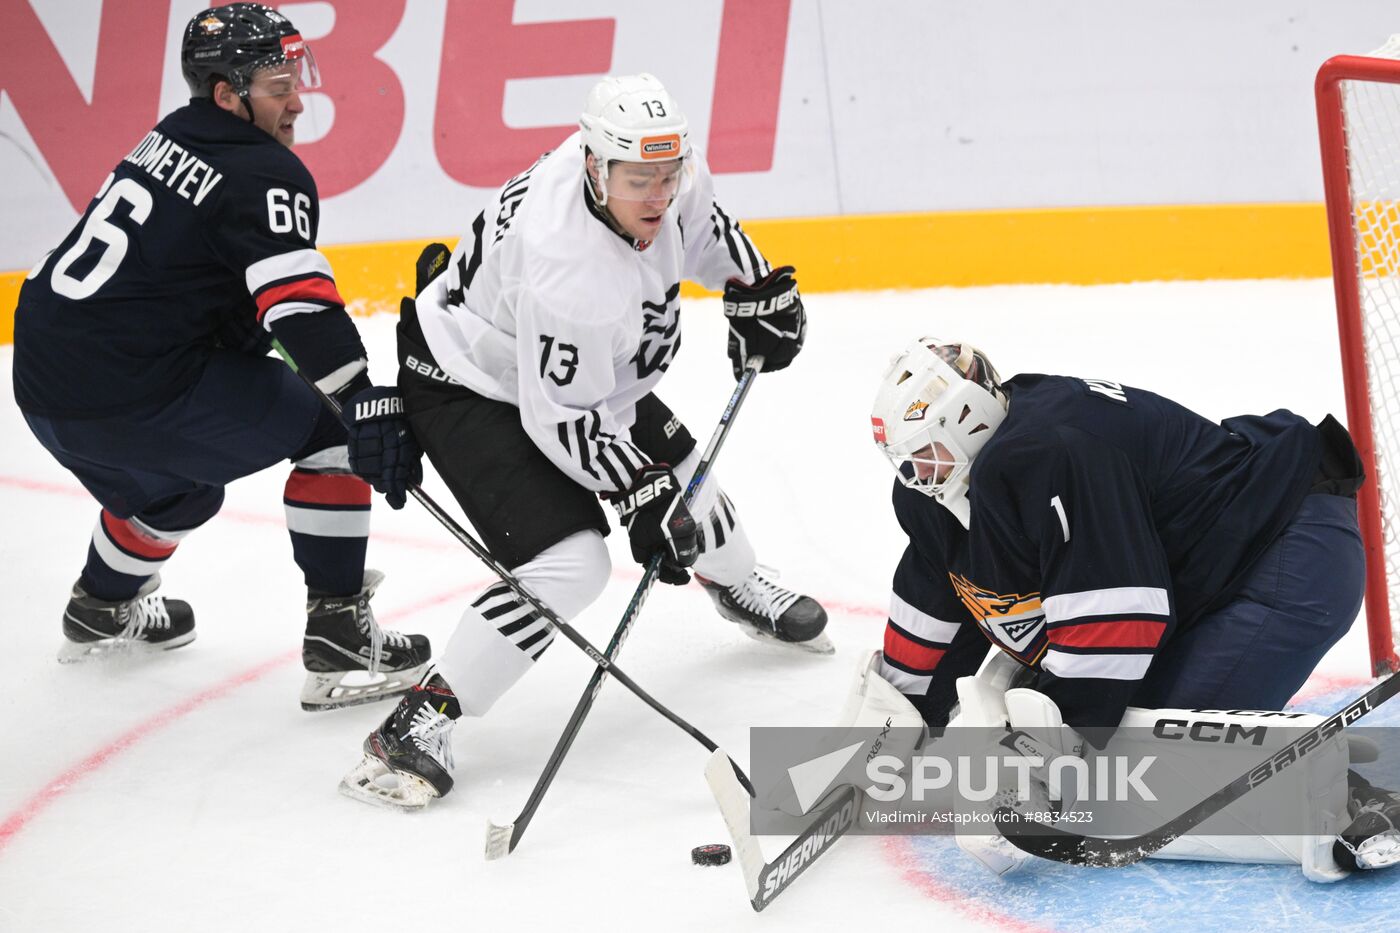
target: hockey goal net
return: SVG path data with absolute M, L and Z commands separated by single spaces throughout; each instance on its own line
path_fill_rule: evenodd
M 1324 63 L 1317 76 L 1316 94 L 1327 209 L 1349 428 L 1370 477 L 1357 499 L 1367 557 L 1366 609 L 1372 671 L 1377 676 L 1400 668 L 1395 649 L 1396 637 L 1389 600 L 1400 582 L 1400 36 L 1395 36 L 1369 56 L 1337 56 Z

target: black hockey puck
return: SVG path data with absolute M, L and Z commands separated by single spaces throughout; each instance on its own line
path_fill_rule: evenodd
M 730 846 L 723 844 L 708 844 L 695 847 L 691 852 L 692 862 L 697 865 L 710 866 L 724 865 L 731 861 L 731 851 Z

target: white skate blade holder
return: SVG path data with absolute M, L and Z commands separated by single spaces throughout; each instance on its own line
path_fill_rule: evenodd
M 1352 850 L 1358 867 L 1368 870 L 1388 868 L 1400 863 L 1400 832 L 1390 831 L 1368 838 Z
M 57 662 L 67 664 L 100 661 L 134 660 L 154 655 L 189 644 L 195 637 L 195 630 L 163 642 L 155 642 L 118 636 L 90 642 L 78 642 L 65 639 L 57 654 Z
M 821 655 L 832 655 L 835 651 L 834 645 L 824 631 L 813 638 L 802 642 L 795 642 L 782 640 L 771 634 L 744 623 L 740 621 L 739 628 L 747 635 L 756 641 L 792 650 Z
M 364 671 L 324 672 L 308 672 L 301 694 L 301 709 L 308 711 L 319 711 L 356 706 L 399 696 L 406 693 L 421 680 L 429 665 L 424 665 L 397 671 L 384 671 L 371 675 Z
M 341 780 L 339 790 L 341 794 L 364 803 L 383 808 L 411 812 L 421 810 L 439 796 L 429 783 L 414 775 L 390 769 L 379 759 L 366 755 L 358 765 Z

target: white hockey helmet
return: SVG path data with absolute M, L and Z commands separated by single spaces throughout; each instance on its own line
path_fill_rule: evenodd
M 999 377 L 984 354 L 969 344 L 924 337 L 914 341 L 892 358 L 874 401 L 871 420 L 875 443 L 895 467 L 904 485 L 937 499 L 967 528 L 970 520 L 970 504 L 967 498 L 971 462 L 1005 418 L 1007 403 Z
M 585 153 L 592 153 L 597 161 L 599 202 L 605 204 L 609 197 L 628 200 L 651 200 L 676 197 L 689 188 L 694 176 L 688 132 L 688 121 L 677 103 L 654 76 L 645 73 L 631 76 L 612 76 L 602 79 L 589 92 L 580 122 Z M 650 167 L 647 171 L 628 171 L 629 184 L 608 185 L 610 165 L 617 162 L 635 163 Z

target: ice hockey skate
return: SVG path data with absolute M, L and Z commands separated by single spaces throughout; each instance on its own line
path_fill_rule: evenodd
M 357 594 L 340 597 L 311 594 L 307 606 L 307 626 L 303 644 L 303 664 L 308 673 L 301 697 L 302 709 L 310 711 L 333 709 L 369 703 L 407 693 L 423 676 L 431 653 L 427 637 L 380 629 L 369 603 L 385 576 L 380 571 L 366 570 L 363 589 Z
M 188 602 L 149 595 L 159 587 L 161 578 L 157 575 L 149 580 L 133 598 L 119 601 L 102 600 L 87 593 L 79 583 L 75 583 L 63 617 L 63 630 L 66 640 L 58 655 L 60 663 L 71 663 L 107 656 L 132 656 L 177 648 L 193 641 L 195 637 L 193 612 Z
M 447 795 L 453 784 L 451 773 L 454 766 L 450 740 L 453 725 L 461 713 L 460 704 L 445 683 L 434 676 L 426 686 L 414 686 L 384 723 L 367 737 L 363 745 L 364 756 L 361 762 L 342 779 L 339 788 L 343 795 L 377 806 L 408 811 L 423 809 L 431 800 Z
M 1348 811 L 1351 821 L 1338 837 L 1333 849 L 1333 856 L 1340 867 L 1350 870 L 1387 868 L 1400 862 L 1400 794 L 1372 785 L 1354 771 L 1348 771 L 1349 792 Z
M 823 631 L 827 621 L 826 612 L 815 600 L 782 587 L 775 582 L 776 572 L 769 568 L 756 567 L 747 578 L 734 586 L 726 587 L 696 574 L 695 578 L 710 597 L 721 617 L 738 624 L 751 638 L 819 654 L 833 654 L 835 648 Z

